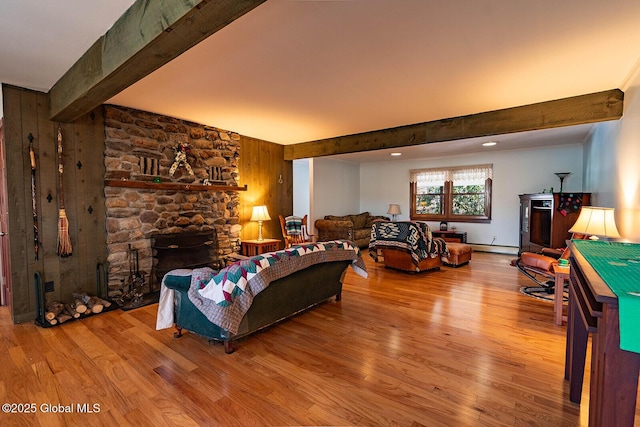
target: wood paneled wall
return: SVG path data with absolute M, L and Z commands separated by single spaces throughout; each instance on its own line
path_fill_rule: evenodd
M 284 160 L 284 146 L 270 142 L 242 136 L 241 141 L 239 169 L 240 173 L 240 183 L 248 185 L 248 191 L 241 193 L 241 207 L 240 222 L 243 226 L 242 235 L 242 240 L 256 239 L 258 235 L 258 224 L 250 221 L 253 205 L 266 205 L 272 221 L 263 222 L 263 234 L 265 238 L 272 238 L 283 239 L 277 215 L 287 216 L 293 214 L 293 162 Z
M 47 294 L 48 299 L 69 302 L 72 293 L 81 290 L 96 294 L 96 271 L 98 263 L 106 263 L 105 205 L 104 200 L 104 132 L 102 106 L 70 124 L 60 124 L 63 136 L 64 199 L 73 251 L 71 256 L 62 258 L 57 255 L 58 207 L 57 123 L 48 120 L 49 114 L 48 96 L 42 93 L 6 85 L 2 89 L 4 102 L 7 186 L 10 250 L 12 309 L 13 319 L 16 323 L 35 320 L 35 304 L 34 273 L 39 272 L 44 282 L 54 282 L 54 291 Z M 29 150 L 29 134 L 33 135 L 34 150 L 36 154 L 36 195 L 40 243 L 39 258 L 35 260 Z
M 73 247 L 72 256 L 62 258 L 57 255 L 58 192 L 57 185 L 57 122 L 50 121 L 47 94 L 8 85 L 2 85 L 5 126 L 7 186 L 9 209 L 9 227 L 13 322 L 32 322 L 35 318 L 34 272 L 39 272 L 45 282 L 54 282 L 54 291 L 47 294 L 48 299 L 69 301 L 72 293 L 81 289 L 91 293 L 96 291 L 96 268 L 99 263 L 106 263 L 106 246 L 104 182 L 104 133 L 103 112 L 101 107 L 69 124 L 62 124 L 64 152 L 64 202 L 70 225 L 69 231 Z M 248 137 L 241 137 L 239 172 L 241 185 L 248 185 L 248 191 L 241 193 L 242 239 L 256 239 L 258 231 L 257 223 L 249 222 L 252 207 L 257 204 L 266 204 L 272 219 L 263 224 L 264 237 L 282 239 L 277 215 L 290 215 L 293 211 L 293 175 L 292 162 L 284 160 L 284 146 Z M 37 160 L 37 197 L 40 249 L 39 259 L 35 260 L 33 242 L 34 233 L 31 200 L 29 148 L 29 133 L 34 136 L 34 144 Z M 51 203 L 46 199 L 51 194 Z

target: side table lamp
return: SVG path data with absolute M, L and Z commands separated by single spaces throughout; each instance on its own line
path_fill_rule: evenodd
M 260 205 L 258 206 L 254 206 L 252 212 L 251 216 L 250 221 L 257 221 L 259 226 L 258 241 L 264 240 L 262 232 L 263 222 L 267 220 L 271 220 L 266 205 Z
M 401 214 L 401 212 L 399 204 L 390 204 L 388 209 L 387 214 L 392 215 L 392 221 L 396 221 L 397 215 Z
M 589 206 L 583 206 L 577 219 L 574 225 L 570 228 L 569 233 L 575 233 L 590 236 L 589 240 L 597 240 L 601 237 L 608 238 L 619 238 L 621 237 L 617 229 L 614 217 L 614 208 L 597 207 Z

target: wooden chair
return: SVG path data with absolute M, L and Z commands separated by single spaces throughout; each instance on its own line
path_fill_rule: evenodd
M 279 217 L 282 233 L 285 243 L 285 248 L 288 248 L 294 245 L 298 245 L 313 242 L 315 236 L 308 233 L 308 220 L 307 215 L 301 218 L 292 216 L 284 217 L 280 214 Z M 296 230 L 296 220 L 299 220 L 300 230 Z M 287 228 L 287 220 L 289 220 L 290 224 Z

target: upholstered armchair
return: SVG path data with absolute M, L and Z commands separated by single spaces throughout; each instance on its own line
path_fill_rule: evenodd
M 372 224 L 371 240 L 369 244 L 369 253 L 374 260 L 378 261 L 378 254 L 381 253 L 385 267 L 401 270 L 413 273 L 440 268 L 443 257 L 448 257 L 449 253 L 446 243 L 443 238 L 433 238 L 429 227 L 426 222 L 402 221 L 379 221 Z

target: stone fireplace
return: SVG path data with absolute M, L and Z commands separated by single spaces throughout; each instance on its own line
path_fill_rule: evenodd
M 204 234 L 214 231 L 217 241 L 214 251 L 217 258 L 238 251 L 241 227 L 239 223 L 238 160 L 240 153 L 239 135 L 216 128 L 138 110 L 108 105 L 105 109 L 105 179 L 107 250 L 109 296 L 117 296 L 123 280 L 130 276 L 129 250 L 134 247 L 138 255 L 137 263 L 141 274 L 150 279 L 154 267 L 152 241 L 163 235 L 178 235 L 182 233 Z
M 165 274 L 174 269 L 185 268 L 210 267 L 216 269 L 221 268 L 222 262 L 218 249 L 217 234 L 215 228 L 207 231 L 171 233 L 159 233 L 151 236 L 151 246 L 153 258 L 152 274 L 149 280 L 150 290 L 157 290 Z

